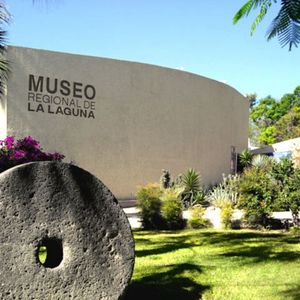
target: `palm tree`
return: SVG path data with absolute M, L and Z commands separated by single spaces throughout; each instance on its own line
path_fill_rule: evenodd
M 10 16 L 8 12 L 4 3 L 0 1 L 0 95 L 3 95 L 4 91 L 4 86 L 8 76 L 9 70 L 9 66 L 7 60 L 5 59 L 6 45 L 6 37 L 7 31 L 6 33 L 5 27 L 9 21 Z
M 268 30 L 266 35 L 268 41 L 276 36 L 277 36 L 282 47 L 288 45 L 290 51 L 294 45 L 296 48 L 300 41 L 300 0 L 281 0 L 281 6 L 277 15 L 272 22 Z M 248 16 L 251 11 L 255 9 L 260 8 L 259 13 L 251 27 L 251 36 L 257 26 L 262 20 L 272 5 L 278 2 L 278 0 L 248 0 L 239 10 L 235 15 L 233 19 L 233 23 L 235 24 L 243 17 Z

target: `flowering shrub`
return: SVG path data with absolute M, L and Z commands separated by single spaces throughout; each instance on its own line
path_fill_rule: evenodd
M 25 163 L 37 161 L 61 161 L 65 156 L 57 152 L 51 153 L 43 151 L 39 142 L 34 139 L 30 136 L 28 136 L 22 139 L 15 141 L 14 136 L 10 136 L 5 139 L 0 141 L 0 173 L 12 167 Z

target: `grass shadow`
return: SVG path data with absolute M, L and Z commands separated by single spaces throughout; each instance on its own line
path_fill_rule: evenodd
M 222 256 L 227 257 L 233 257 L 248 258 L 252 260 L 247 263 L 257 263 L 270 261 L 274 260 L 276 261 L 289 262 L 293 261 L 298 260 L 300 259 L 300 253 L 295 251 L 276 252 L 276 251 L 277 250 L 272 247 L 268 246 L 259 246 L 255 247 L 240 247 L 234 250 L 235 251 L 230 251 L 222 254 Z M 244 260 L 243 260 L 244 265 L 248 261 Z
M 287 290 L 282 293 L 283 298 L 287 298 L 293 300 L 299 300 L 300 298 L 300 284 L 298 284 Z
M 291 247 L 299 242 L 299 237 L 295 237 L 287 233 L 275 232 L 232 231 L 202 230 L 188 231 L 167 232 L 163 231 L 155 232 L 135 232 L 135 238 L 138 246 L 136 252 L 136 257 L 141 257 L 154 256 L 148 259 L 164 259 L 161 257 L 158 258 L 154 255 L 168 255 L 175 251 L 188 250 L 174 254 L 180 257 L 181 253 L 188 253 L 188 263 L 182 263 L 165 266 L 164 264 L 154 270 L 154 273 L 145 272 L 143 277 L 139 277 L 130 284 L 125 300 L 140 299 L 171 300 L 195 300 L 201 299 L 204 291 L 212 289 L 212 285 L 202 285 L 197 279 L 203 271 L 207 272 L 208 264 L 205 263 L 200 266 L 200 262 L 196 265 L 197 260 L 193 261 L 193 251 L 197 254 L 199 250 L 202 255 L 206 256 L 201 247 L 208 250 L 218 249 L 207 256 L 215 260 L 213 264 L 217 268 L 222 261 L 227 261 L 226 258 L 234 258 L 234 265 L 257 264 L 271 261 L 276 263 L 281 262 L 300 262 L 300 253 L 297 248 Z M 286 297 L 290 299 L 300 299 L 300 287 L 291 285 L 291 289 L 285 292 Z
M 226 232 L 210 231 L 203 231 L 198 231 L 193 234 L 183 235 L 178 232 L 159 232 L 156 234 L 164 234 L 163 240 L 156 240 L 153 244 L 153 238 L 147 238 L 147 232 L 140 232 L 134 235 L 140 245 L 146 246 L 136 250 L 136 256 L 141 257 L 151 255 L 157 255 L 175 251 L 181 249 L 186 249 L 198 246 L 202 246 L 219 244 L 230 249 L 234 249 L 234 251 L 225 252 L 224 256 L 247 256 L 255 258 L 256 257 L 258 261 L 268 258 L 272 258 L 284 261 L 294 260 L 299 258 L 299 253 L 295 252 L 286 252 L 285 254 L 273 252 L 273 247 L 275 243 L 295 244 L 299 243 L 299 239 L 285 234 L 277 233 L 243 232 L 239 231 L 235 232 L 231 231 Z M 258 244 L 263 242 L 263 246 Z M 149 233 L 153 236 L 153 232 Z M 270 246 L 265 246 L 266 243 Z
M 292 262 L 300 259 L 300 252 L 288 250 L 290 244 L 299 244 L 299 238 L 283 233 L 274 233 L 240 232 L 235 233 L 233 232 L 223 234 L 220 236 L 210 237 L 211 242 L 217 242 L 221 243 L 225 246 L 230 246 L 231 250 L 228 250 L 220 255 L 226 257 L 234 257 L 245 258 L 246 260 L 243 259 L 243 263 L 258 263 L 270 261 Z M 281 250 L 277 252 L 279 244 Z
M 176 238 L 172 240 L 174 241 L 166 241 L 162 243 L 159 242 L 155 244 L 155 247 L 148 249 L 136 250 L 135 253 L 136 257 L 140 257 L 152 255 L 157 255 L 175 251 L 180 249 L 184 249 L 193 247 L 196 246 L 192 244 L 185 241 L 185 239 L 177 238 Z
M 159 231 L 157 232 L 143 232 L 135 233 L 135 238 L 138 243 L 142 246 L 141 249 L 137 249 L 135 252 L 136 257 L 142 257 L 152 255 L 157 255 L 175 251 L 181 249 L 191 248 L 196 245 L 190 241 L 191 239 L 196 240 L 198 235 L 196 234 L 193 235 L 189 234 L 188 236 L 182 235 L 182 231 Z M 163 234 L 164 238 L 159 240 L 155 240 L 155 243 L 153 243 L 153 237 L 156 233 L 158 234 Z M 147 233 L 151 234 L 151 238 L 147 238 Z
M 278 233 L 250 232 L 245 232 L 237 230 L 238 231 L 232 232 L 234 231 L 222 232 L 205 232 L 201 234 L 200 235 L 202 239 L 204 244 L 218 244 L 220 243 L 226 246 L 236 245 L 237 243 L 254 241 L 258 239 L 263 239 L 269 241 L 274 240 L 285 237 L 285 235 Z
M 123 300 L 130 300 L 141 299 L 145 300 L 149 299 L 162 300 L 172 300 L 176 299 L 185 300 L 196 300 L 200 299 L 203 292 L 209 288 L 209 286 L 205 286 L 198 283 L 189 277 L 184 276 L 184 272 L 193 272 L 195 279 L 200 272 L 201 274 L 201 268 L 196 265 L 188 263 L 183 264 L 169 265 L 150 276 L 146 276 L 139 280 L 133 281 L 129 286 L 126 294 Z

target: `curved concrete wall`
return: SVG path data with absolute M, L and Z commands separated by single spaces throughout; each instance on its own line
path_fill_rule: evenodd
M 225 84 L 190 73 L 144 64 L 25 48 L 9 47 L 8 54 L 12 70 L 7 89 L 7 105 L 6 112 L 2 112 L 2 119 L 7 116 L 6 124 L 1 128 L 9 135 L 20 137 L 31 135 L 40 141 L 45 149 L 51 151 L 58 150 L 66 155 L 66 161 L 72 161 L 99 177 L 118 198 L 130 198 L 134 196 L 137 186 L 158 180 L 162 169 L 169 169 L 174 176 L 192 167 L 201 172 L 203 184 L 216 183 L 221 177 L 223 173 L 230 173 L 231 146 L 235 146 L 237 152 L 247 147 L 248 125 L 248 102 L 240 93 Z

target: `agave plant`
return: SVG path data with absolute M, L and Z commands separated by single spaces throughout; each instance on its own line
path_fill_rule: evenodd
M 229 203 L 230 203 L 230 196 L 228 192 L 220 185 L 218 185 L 209 193 L 208 197 L 208 201 L 214 206 L 220 208 L 225 207 L 223 206 Z
M 226 176 L 223 173 L 223 179 L 221 183 L 213 189 L 211 191 L 208 195 L 207 198 L 208 202 L 212 204 L 213 206 L 221 208 L 230 205 L 232 208 L 235 207 L 238 202 L 239 194 L 239 186 L 241 178 L 238 174 L 234 175 L 228 174 L 230 175 Z
M 243 150 L 239 155 L 239 159 L 240 163 L 242 166 L 243 167 L 247 167 L 251 166 L 252 158 L 253 160 L 253 154 L 247 149 Z
M 251 164 L 253 167 L 260 168 L 267 168 L 272 165 L 273 159 L 274 158 L 264 155 L 257 155 L 253 157 Z
M 181 183 L 184 188 L 184 190 L 181 195 L 183 203 L 185 207 L 190 207 L 194 205 L 199 199 L 199 193 L 203 192 L 202 191 L 202 188 L 200 183 L 201 179 L 200 178 L 200 174 L 198 173 L 193 169 L 188 169 L 186 173 L 182 175 L 181 179 Z

